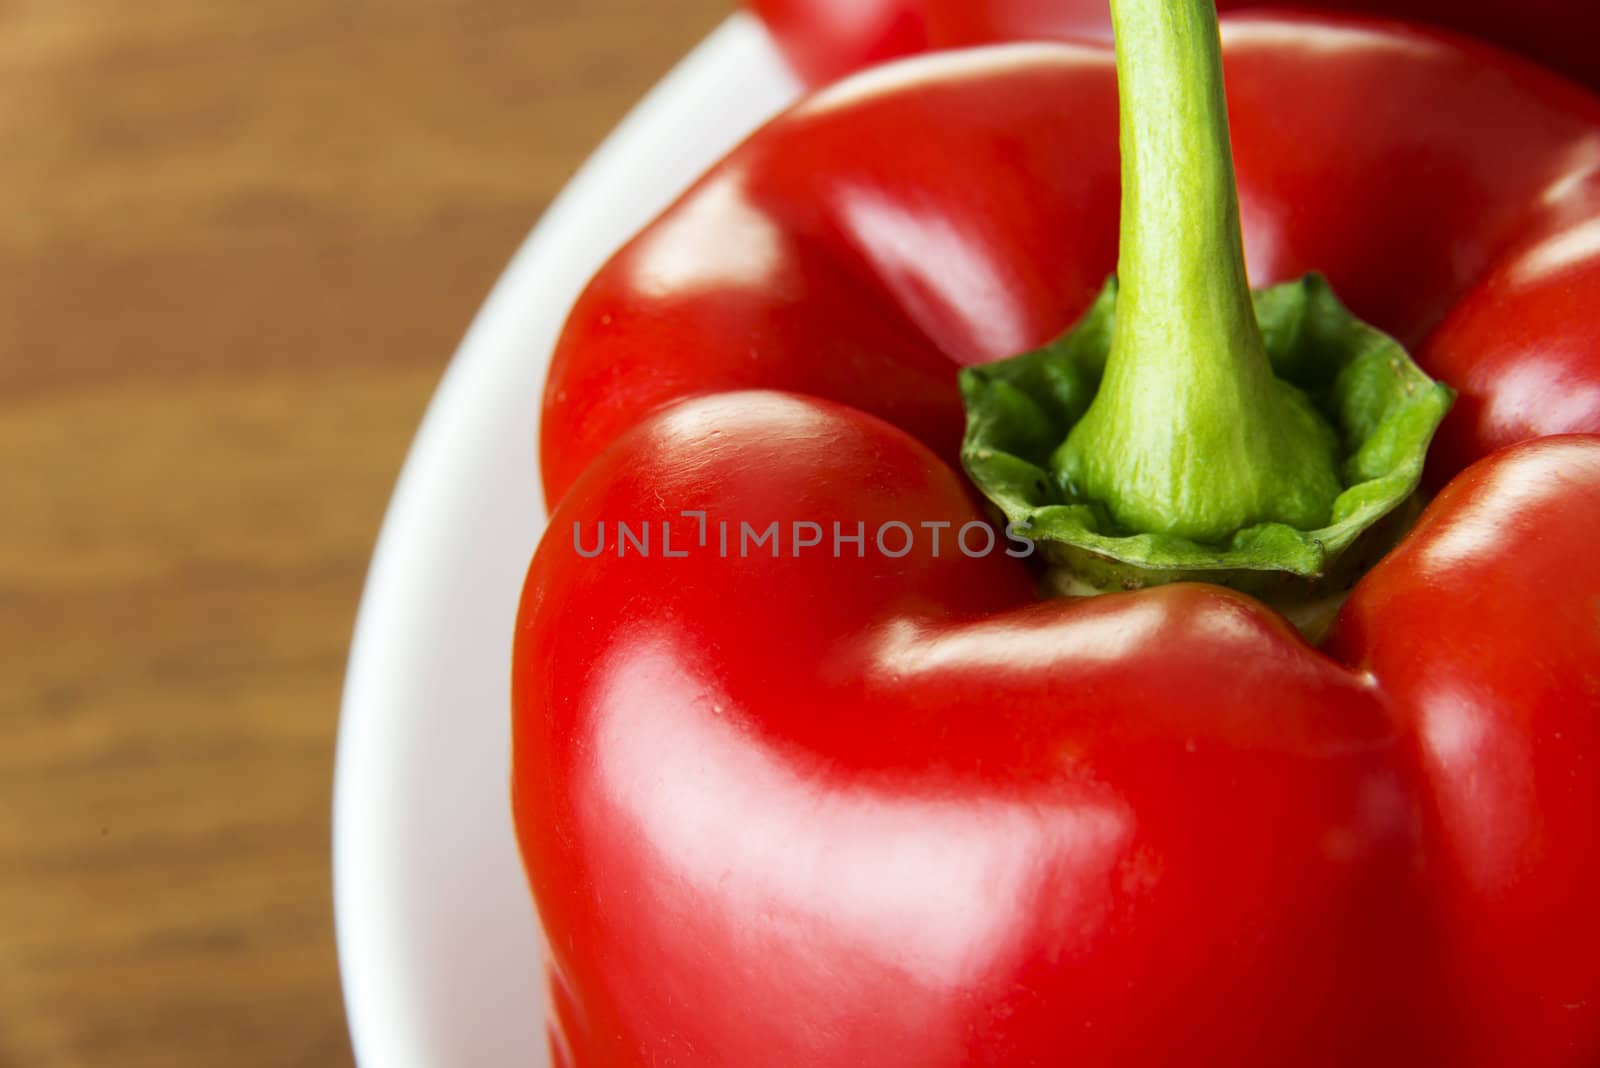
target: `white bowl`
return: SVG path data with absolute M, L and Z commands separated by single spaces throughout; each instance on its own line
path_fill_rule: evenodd
M 541 939 L 516 850 L 509 810 L 509 672 L 514 615 L 526 567 L 544 525 L 536 455 L 540 393 L 552 345 L 581 287 L 609 255 L 723 154 L 799 92 L 759 23 L 740 14 L 725 22 L 646 97 L 577 174 L 509 265 L 469 330 L 430 405 L 393 495 L 369 572 L 349 661 L 339 735 L 333 829 L 336 922 L 345 999 L 356 1057 L 365 1068 L 547 1066 Z

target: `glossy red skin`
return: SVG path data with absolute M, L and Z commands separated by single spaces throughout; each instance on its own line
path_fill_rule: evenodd
M 876 62 L 925 51 L 1024 40 L 1074 40 L 1110 42 L 1108 0 L 749 0 L 748 5 L 766 22 L 791 65 L 810 85 L 821 85 Z M 1469 34 L 1526 55 L 1594 89 L 1600 89 L 1600 64 L 1595 43 L 1600 37 L 1600 5 L 1585 0 L 1217 0 L 1220 12 L 1259 9 L 1371 14 L 1422 23 Z
M 1455 1025 L 1461 1043 L 1448 1064 L 1600 1064 L 1600 925 L 1593 912 L 1600 895 L 1600 589 L 1600 438 L 1586 435 L 1540 439 L 1499 453 L 1452 480 L 1408 539 L 1358 585 L 1327 645 L 1328 653 L 1375 678 L 1408 741 L 1418 776 L 1431 785 L 1424 808 L 1433 908 L 1445 937 L 1443 978 L 1463 1004 Z
M 825 93 L 757 135 L 602 271 L 573 312 L 548 383 L 543 460 L 553 525 L 530 570 L 516 638 L 514 791 L 519 838 L 549 942 L 558 1065 L 617 1066 L 1348 1065 L 1591 1068 L 1600 1060 L 1600 873 L 1592 854 L 1600 838 L 1600 569 L 1587 544 L 1600 525 L 1600 425 L 1573 396 L 1600 383 L 1599 311 L 1548 319 L 1549 301 L 1600 298 L 1600 252 L 1585 237 L 1600 216 L 1600 104 L 1534 68 L 1421 32 L 1249 19 L 1230 24 L 1226 57 L 1249 259 L 1258 285 L 1320 267 L 1355 308 L 1420 347 L 1425 364 L 1482 369 L 1437 478 L 1511 440 L 1562 430 L 1588 434 L 1502 450 L 1453 480 L 1405 545 L 1362 581 L 1321 653 L 1255 600 L 1202 585 L 1041 604 L 1025 564 L 916 549 L 909 557 L 618 558 L 614 526 L 598 560 L 575 555 L 573 524 L 670 519 L 681 539 L 686 509 L 746 520 L 965 522 L 981 514 L 952 457 L 962 423 L 953 370 L 1038 345 L 1075 319 L 1113 265 L 1117 198 L 1114 83 L 1106 52 L 1044 45 L 925 60 Z M 1540 246 L 1554 274 L 1512 269 Z M 1515 405 L 1496 390 L 1523 375 Z

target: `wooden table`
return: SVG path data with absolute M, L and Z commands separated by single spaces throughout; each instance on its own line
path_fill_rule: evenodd
M 0 731 L 0 1067 L 349 1065 L 333 948 L 328 857 L 331 774 L 340 680 L 361 582 L 384 504 L 425 401 L 476 305 L 543 206 L 638 95 L 726 12 L 719 0 L 0 0 Z

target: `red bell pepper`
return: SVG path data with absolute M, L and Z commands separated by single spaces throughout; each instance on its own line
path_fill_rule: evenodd
M 820 85 L 872 63 L 925 51 L 1022 40 L 1062 40 L 1111 42 L 1107 0 L 749 0 L 749 4 L 769 26 L 790 64 L 809 84 Z M 1537 60 L 1594 89 L 1600 89 L 1600 60 L 1595 47 L 1600 38 L 1600 5 L 1590 0 L 1288 0 L 1287 6 L 1310 11 L 1365 13 L 1421 22 L 1483 38 Z M 1221 11 L 1286 6 L 1273 0 L 1217 0 Z
M 741 146 L 599 272 L 570 316 L 547 382 L 541 452 L 552 524 L 530 567 L 515 638 L 513 797 L 519 840 L 547 939 L 558 1066 L 1345 1066 L 1593 1068 L 1600 1060 L 1600 682 L 1600 380 L 1600 100 L 1494 48 L 1395 24 L 1252 16 L 1228 20 L 1219 53 L 1211 0 L 1118 0 L 1119 47 L 1019 45 L 929 57 L 867 73 L 806 100 Z M 1429 435 L 1449 398 L 1424 372 L 1460 391 L 1426 462 L 1437 496 L 1401 538 Z M 1285 612 L 1353 585 L 1324 639 L 1308 641 Z M 1041 579 L 1061 588 L 1130 587 L 1088 596 L 1041 596 Z

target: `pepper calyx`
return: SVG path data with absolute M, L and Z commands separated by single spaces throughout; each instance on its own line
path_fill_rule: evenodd
M 1253 308 L 1274 377 L 1300 393 L 1336 432 L 1341 486 L 1325 523 L 1307 530 L 1282 522 L 1256 522 L 1217 540 L 1201 541 L 1166 533 L 1122 529 L 1106 506 L 1077 489 L 1061 462 L 1062 447 L 1088 410 L 1100 387 L 1115 328 L 1117 285 L 1113 277 L 1080 321 L 1045 347 L 1013 358 L 965 369 L 959 379 L 968 419 L 960 458 L 971 480 L 1012 525 L 1033 540 L 1056 577 L 1056 588 L 1130 589 L 1177 581 L 1207 581 L 1285 602 L 1319 597 L 1348 586 L 1386 551 L 1410 525 L 1428 446 L 1454 399 L 1453 391 L 1428 377 L 1393 338 L 1359 320 L 1343 306 L 1321 275 L 1253 292 Z

